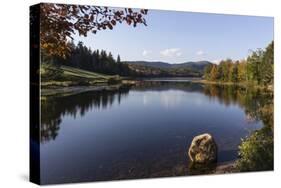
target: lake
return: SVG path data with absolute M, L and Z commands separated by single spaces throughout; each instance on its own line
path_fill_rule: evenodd
M 42 183 L 55 183 L 125 179 L 189 175 L 193 174 L 190 169 L 187 151 L 194 136 L 204 133 L 209 133 L 213 135 L 218 147 L 218 165 L 236 160 L 238 156 L 238 146 L 241 142 L 241 138 L 245 137 L 253 131 L 262 128 L 264 123 L 253 115 L 257 108 L 258 92 L 236 86 L 221 86 L 179 81 L 165 81 L 156 80 L 152 81 L 142 81 L 134 86 L 123 86 L 118 89 L 109 91 L 88 91 L 73 95 L 45 97 L 42 101 L 41 110 L 42 115 L 41 124 L 40 154 L 41 176 Z

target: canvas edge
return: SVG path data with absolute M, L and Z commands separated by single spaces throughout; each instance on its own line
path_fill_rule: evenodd
M 29 105 L 30 109 L 29 122 L 29 153 L 30 154 L 29 159 L 29 181 L 36 184 L 41 184 L 40 171 L 40 75 L 39 71 L 40 61 L 40 4 L 36 4 L 29 7 L 30 21 L 30 25 L 29 38 L 30 42 L 29 47 L 30 51 L 29 78 Z

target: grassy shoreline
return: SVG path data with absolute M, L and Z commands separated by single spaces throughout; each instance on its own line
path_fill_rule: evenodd
M 135 85 L 138 81 L 133 78 L 123 77 L 117 76 L 105 75 L 68 67 L 64 66 L 63 69 L 63 76 L 68 79 L 64 80 L 52 81 L 41 81 L 41 96 L 62 95 L 66 95 L 80 93 L 85 91 L 89 91 L 96 90 L 94 91 L 105 90 L 110 90 L 115 89 L 123 85 Z M 253 83 L 249 83 L 245 82 L 241 83 L 228 82 L 216 81 L 212 81 L 201 79 L 191 79 L 190 82 L 195 83 L 209 84 L 218 85 L 224 85 L 229 86 L 234 85 L 246 88 L 251 87 L 251 88 L 262 89 L 273 91 L 273 85 L 269 85 L 265 86 L 257 85 Z M 83 76 L 73 78 L 76 73 L 80 73 L 83 72 Z
M 88 86 L 90 87 L 95 86 L 97 87 L 109 85 L 115 85 L 121 83 L 122 79 L 123 78 L 117 75 L 107 75 L 99 73 L 84 70 L 67 66 L 62 66 L 61 65 L 59 69 L 51 65 L 45 65 L 40 67 L 41 75 L 41 89 L 60 89 L 70 87 L 77 87 Z M 58 71 L 56 72 L 53 71 Z
M 253 87 L 259 89 L 266 89 L 271 91 L 275 90 L 274 89 L 273 85 L 269 85 L 265 86 L 261 85 L 257 85 L 253 83 L 245 82 L 238 83 L 232 82 L 228 82 L 216 81 L 212 81 L 201 79 L 199 80 L 193 80 L 190 82 L 197 83 L 207 84 L 222 85 L 234 85 L 242 87 Z
M 119 84 L 115 85 L 111 85 L 95 86 L 80 86 L 64 87 L 53 89 L 55 88 L 47 89 L 41 89 L 41 99 L 44 99 L 45 97 L 52 96 L 66 96 L 75 95 L 83 92 L 92 91 L 100 91 L 104 90 L 107 91 L 116 90 L 123 86 L 121 85 L 123 84 Z

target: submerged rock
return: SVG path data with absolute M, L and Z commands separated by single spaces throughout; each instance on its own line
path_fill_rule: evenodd
M 217 158 L 217 147 L 215 142 L 212 136 L 211 135 L 206 133 L 207 134 L 202 134 L 195 137 L 193 139 L 188 151 L 188 154 L 191 161 L 195 163 L 201 163 L 201 164 L 205 163 L 209 163 L 216 162 Z

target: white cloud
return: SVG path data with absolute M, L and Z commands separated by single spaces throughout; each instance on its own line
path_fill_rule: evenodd
M 197 57 L 198 56 L 203 56 L 201 55 L 207 54 L 202 50 L 200 50 L 196 52 Z
M 182 53 L 180 49 L 178 48 L 171 48 L 167 49 L 160 51 L 160 54 L 165 57 L 178 57 L 182 55 Z
M 216 59 L 214 60 L 211 61 L 211 62 L 216 64 L 220 64 L 218 63 L 222 60 Z
M 176 55 L 178 57 L 182 55 L 182 53 L 181 52 L 177 52 Z
M 144 50 L 143 50 L 142 54 L 143 56 L 147 56 L 152 53 L 150 52 L 152 51 Z

